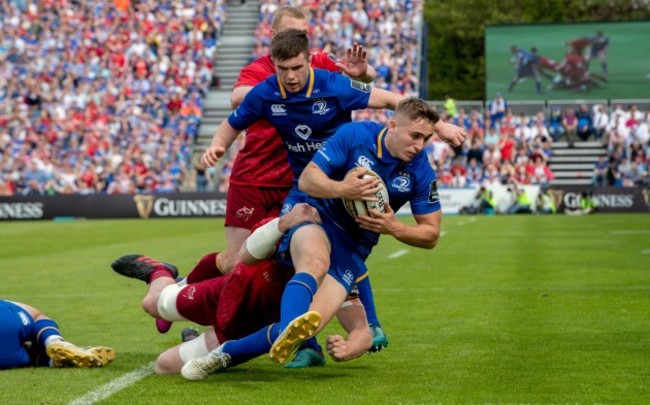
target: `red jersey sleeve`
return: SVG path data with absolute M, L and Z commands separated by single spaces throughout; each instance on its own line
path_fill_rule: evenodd
M 275 68 L 271 60 L 270 56 L 265 56 L 259 58 L 242 69 L 233 87 L 248 86 L 254 86 L 263 81 L 271 75 L 275 74 Z
M 326 52 L 320 52 L 311 54 L 311 67 L 327 70 L 333 72 L 340 72 L 340 70 L 332 60 L 328 56 L 330 55 Z

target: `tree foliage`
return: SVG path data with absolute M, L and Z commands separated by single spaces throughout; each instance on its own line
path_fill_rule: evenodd
M 452 92 L 455 99 L 476 100 L 485 100 L 485 45 L 484 34 L 486 25 L 499 24 L 548 23 L 600 21 L 626 21 L 650 19 L 650 0 L 497 0 L 428 0 L 425 5 L 426 43 L 426 67 L 428 75 L 428 87 L 426 97 L 430 99 L 441 99 L 446 92 Z

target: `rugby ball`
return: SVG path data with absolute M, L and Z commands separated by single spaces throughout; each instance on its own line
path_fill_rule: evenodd
M 370 216 L 369 209 L 374 208 L 381 212 L 386 212 L 386 207 L 389 203 L 389 196 L 387 188 L 384 182 L 378 174 L 371 170 L 368 170 L 366 174 L 364 174 L 363 178 L 375 177 L 380 180 L 379 187 L 374 196 L 378 201 L 373 201 L 355 200 L 346 198 L 342 198 L 346 210 L 351 217 L 356 218 L 360 215 Z M 357 167 L 350 170 L 350 172 L 361 169 Z

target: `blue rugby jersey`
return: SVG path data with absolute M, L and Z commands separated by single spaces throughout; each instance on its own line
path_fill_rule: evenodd
M 235 129 L 242 130 L 260 119 L 265 119 L 274 126 L 282 138 L 288 153 L 288 159 L 294 173 L 294 184 L 296 184 L 301 172 L 314 155 L 335 132 L 342 125 L 351 121 L 351 110 L 367 108 L 371 90 L 371 85 L 353 80 L 343 75 L 323 70 L 310 68 L 308 81 L 303 89 L 296 93 L 287 93 L 277 75 L 271 76 L 261 83 L 252 88 L 243 101 L 228 117 L 229 124 Z
M 343 125 L 324 147 L 322 147 L 312 160 L 332 179 L 341 180 L 349 170 L 355 167 L 366 167 L 377 173 L 387 186 L 390 206 L 395 212 L 409 201 L 413 215 L 426 215 L 441 209 L 440 199 L 437 189 L 436 175 L 424 152 L 419 153 L 412 161 L 406 163 L 392 156 L 385 147 L 386 128 L 374 122 L 356 122 Z M 363 247 L 361 254 L 366 257 L 378 240 L 379 234 L 361 229 L 345 209 L 342 199 L 320 199 L 312 198 L 308 202 L 317 207 L 322 216 L 326 216 L 347 232 L 359 238 Z

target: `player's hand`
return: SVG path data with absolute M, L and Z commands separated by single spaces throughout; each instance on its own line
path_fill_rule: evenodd
M 318 223 L 322 222 L 317 209 L 306 203 L 298 203 L 288 213 L 280 217 L 278 227 L 281 232 L 286 232 L 292 227 L 305 222 Z
M 355 42 L 352 47 L 348 48 L 346 59 L 343 61 L 339 61 L 335 64 L 345 74 L 352 78 L 359 78 L 366 75 L 368 68 L 367 52 L 365 50 L 362 45 Z
M 339 335 L 332 335 L 327 337 L 326 345 L 328 353 L 335 362 L 340 362 L 345 361 L 350 359 L 350 350 L 345 339 Z
M 440 138 L 442 140 L 448 144 L 453 147 L 461 146 L 467 137 L 467 133 L 465 129 L 461 127 L 451 124 L 444 122 L 439 122 L 435 127 L 436 132 Z
M 368 168 L 359 168 L 348 173 L 344 179 L 339 184 L 339 191 L 340 197 L 344 198 L 369 201 L 378 201 L 374 196 L 379 189 L 380 179 L 375 176 L 369 176 L 367 179 L 362 177 L 368 172 Z
M 209 146 L 199 160 L 203 168 L 213 167 L 225 153 L 225 149 L 221 146 Z
M 392 234 L 398 231 L 403 224 L 395 219 L 395 213 L 388 203 L 385 207 L 386 212 L 383 213 L 373 208 L 369 209 L 370 216 L 360 215 L 357 217 L 356 221 L 362 229 L 371 231 L 382 234 Z

